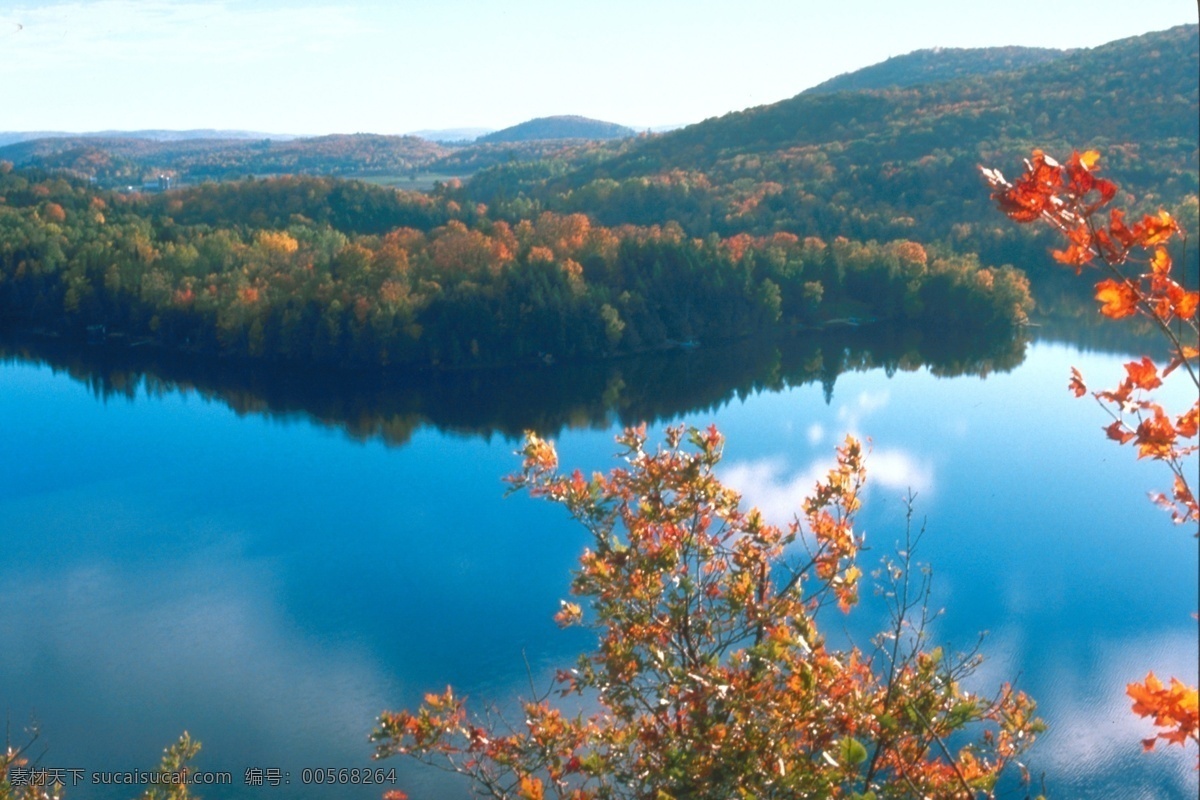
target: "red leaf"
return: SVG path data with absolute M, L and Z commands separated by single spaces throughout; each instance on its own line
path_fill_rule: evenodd
M 1147 357 L 1143 356 L 1141 362 L 1132 362 L 1125 364 L 1125 368 L 1132 384 L 1137 388 L 1145 390 L 1151 390 L 1162 385 L 1162 381 L 1158 376 L 1155 364 Z
M 1127 431 L 1121 421 L 1116 421 L 1105 428 L 1108 438 L 1124 444 L 1135 438 L 1135 434 Z
M 1155 415 L 1147 419 L 1143 419 L 1137 428 L 1136 435 L 1139 452 L 1138 458 L 1151 457 L 1160 459 L 1169 457 L 1177 436 L 1175 429 L 1160 407 L 1154 406 Z

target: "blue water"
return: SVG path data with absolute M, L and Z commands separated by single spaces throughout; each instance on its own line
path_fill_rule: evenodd
M 501 477 L 517 468 L 516 440 L 499 429 L 467 435 L 405 417 L 399 438 L 344 433 L 387 427 L 388 421 L 344 425 L 241 397 L 238 413 L 212 393 L 143 381 L 125 396 L 109 394 L 35 357 L 0 364 L 0 700 L 16 742 L 34 719 L 41 732 L 30 750 L 44 766 L 94 771 L 148 769 L 185 728 L 204 745 L 195 766 L 232 774 L 233 786 L 199 788 L 201 797 L 378 797 L 381 790 L 301 786 L 303 768 L 392 766 L 412 798 L 464 795 L 464 788 L 415 763 L 371 761 L 368 735 L 380 710 L 415 706 L 425 692 L 451 684 L 477 702 L 506 704 L 588 646 L 586 632 L 558 630 L 551 619 L 587 536 L 554 507 L 504 493 Z M 1197 543 L 1146 500 L 1147 491 L 1169 485 L 1166 470 L 1104 440 L 1102 409 L 1065 391 L 1069 366 L 1078 366 L 1095 385 L 1115 384 L 1125 357 L 1042 342 L 1013 371 L 942 379 L 928 369 L 847 371 L 836 378 L 828 404 L 820 382 L 738 392 L 674 419 L 699 426 L 715 422 L 728 437 L 723 475 L 777 522 L 788 518 L 846 430 L 870 438 L 869 491 L 860 523 L 874 549 L 862 557 L 868 567 L 902 535 L 903 495 L 910 486 L 928 529 L 917 557 L 933 567 L 934 638 L 965 650 L 986 630 L 979 688 L 1013 679 L 1036 698 L 1050 729 L 1025 759 L 1054 797 L 1139 798 L 1196 796 L 1195 754 L 1176 747 L 1142 755 L 1139 741 L 1151 728 L 1131 715 L 1123 687 L 1152 669 L 1159 675 L 1196 675 Z M 587 470 L 610 467 L 617 414 L 584 415 L 556 433 L 562 463 Z M 862 644 L 886 621 L 869 602 L 859 613 L 826 622 Z M 288 788 L 245 787 L 247 768 L 278 768 L 292 779 Z M 134 797 L 139 791 L 92 786 L 86 778 L 68 797 Z M 1178 381 L 1163 394 L 1179 410 L 1195 394 Z

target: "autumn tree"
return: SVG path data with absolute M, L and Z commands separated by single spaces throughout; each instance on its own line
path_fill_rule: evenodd
M 991 798 L 999 777 L 1041 730 L 1030 698 L 1006 685 L 992 698 L 973 693 L 962 685 L 978 661 L 926 648 L 922 591 L 909 592 L 906 561 L 891 565 L 893 623 L 869 651 L 834 646 L 818 630 L 822 615 L 853 610 L 863 577 L 856 560 L 864 539 L 853 527 L 865 480 L 863 447 L 851 437 L 837 450 L 837 462 L 786 528 L 770 524 L 715 476 L 724 443 L 718 431 L 668 428 L 665 446 L 651 449 L 643 427 L 619 436 L 624 465 L 605 475 L 561 474 L 553 445 L 529 433 L 521 472 L 509 478 L 514 488 L 563 506 L 592 536 L 570 588 L 576 601 L 564 601 L 556 617 L 561 625 L 585 625 L 597 634 L 598 646 L 556 677 L 555 691 L 523 703 L 523 723 L 511 726 L 469 713 L 464 699 L 451 689 L 428 695 L 419 710 L 383 713 L 376 731 L 377 757 L 405 755 L 467 775 L 478 793 L 495 798 L 828 798 Z M 552 694 L 596 711 L 571 711 L 549 700 Z
M 1116 388 L 1090 392 L 1079 370 L 1072 368 L 1068 387 L 1078 398 L 1090 393 L 1112 420 L 1104 430 L 1110 440 L 1137 448 L 1137 457 L 1162 461 L 1173 475 L 1171 490 L 1152 494 L 1153 500 L 1168 510 L 1174 523 L 1187 526 L 1200 538 L 1200 513 L 1194 489 L 1196 442 L 1200 425 L 1200 327 L 1200 293 L 1186 289 L 1172 277 L 1172 260 L 1167 244 L 1184 231 L 1165 210 L 1128 224 L 1121 208 L 1109 208 L 1106 221 L 1102 213 L 1119 191 L 1113 182 L 1096 175 L 1099 152 L 1073 153 L 1065 165 L 1035 149 L 1021 177 L 1010 183 L 998 170 L 981 168 L 1001 210 L 1018 223 L 1045 222 L 1062 233 L 1066 247 L 1052 252 L 1055 259 L 1081 274 L 1085 269 L 1101 271 L 1105 277 L 1094 285 L 1100 314 L 1114 320 L 1140 318 L 1149 320 L 1169 345 L 1169 360 L 1162 365 L 1147 357 L 1125 364 L 1125 374 Z M 1144 680 L 1126 686 L 1135 714 L 1151 719 L 1158 730 L 1155 736 L 1143 740 L 1144 749 L 1152 750 L 1158 740 L 1183 746 L 1189 740 L 1200 746 L 1200 713 L 1197 688 L 1172 677 L 1166 687 L 1151 671 Z M 1175 414 L 1164 409 L 1153 394 L 1173 372 L 1185 376 L 1198 395 L 1190 408 Z

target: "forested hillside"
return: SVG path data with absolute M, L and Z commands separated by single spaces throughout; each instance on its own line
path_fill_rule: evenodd
M 1034 146 L 1066 154 L 1072 148 L 1101 150 L 1105 171 L 1130 193 L 1134 208 L 1169 207 L 1195 234 L 1200 97 L 1197 25 L 1191 25 L 1120 41 L 1022 69 L 911 87 L 807 95 L 710 120 L 666 135 L 645 139 L 614 158 L 572 169 L 497 167 L 467 184 L 462 197 L 500 207 L 513 201 L 562 212 L 586 212 L 603 224 L 654 224 L 674 219 L 692 236 L 788 233 L 869 240 L 908 237 L 978 254 L 985 263 L 1014 263 L 1034 269 L 1045 261 L 1046 240 L 1000 225 L 978 175 L 978 164 L 1016 167 Z
M 1007 263 L 1028 269 L 1045 305 L 1073 307 L 1054 282 L 1044 239 L 1002 224 L 977 173 L 979 164 L 1015 169 L 1029 149 L 1097 148 L 1134 210 L 1168 207 L 1194 235 L 1197 230 L 1197 147 L 1200 131 L 1200 41 L 1194 24 L 1065 55 L 998 50 L 981 53 L 930 52 L 860 76 L 863 81 L 966 74 L 946 82 L 802 96 L 712 120 L 665 135 L 590 142 L 545 140 L 448 148 L 414 137 L 334 136 L 288 142 L 99 140 L 25 142 L 0 149 L 33 169 L 0 162 L 0 304 L 8 325 L 71 335 L 119 335 L 172 348 L 271 360 L 366 365 L 393 363 L 471 365 L 607 356 L 860 317 L 960 330 L 1019 324 L 1031 307 L 1027 280 Z M 192 177 L 250 172 L 380 174 L 431 169 L 475 176 L 465 183 L 448 179 L 429 193 L 403 192 L 332 177 L 286 177 L 205 183 L 160 193 L 106 192 L 103 181 L 129 182 L 164 158 Z M 1012 71 L 994 71 L 1007 60 L 1040 62 Z
M 990 48 L 932 48 L 893 57 L 881 63 L 837 76 L 806 90 L 803 94 L 826 94 L 842 91 L 858 91 L 905 87 L 950 81 L 956 79 L 1011 71 L 1065 57 L 1074 51 L 1025 47 L 994 47 Z

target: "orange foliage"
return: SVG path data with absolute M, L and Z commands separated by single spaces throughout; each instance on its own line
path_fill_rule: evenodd
M 1175 419 L 1143 393 L 1161 387 L 1161 379 L 1182 367 L 1200 392 L 1196 363 L 1200 332 L 1197 321 L 1200 293 L 1187 290 L 1171 277 L 1172 260 L 1164 245 L 1182 231 L 1165 210 L 1128 226 L 1122 209 L 1109 209 L 1107 225 L 1098 219 L 1099 213 L 1117 194 L 1117 185 L 1094 174 L 1100 157 L 1096 151 L 1075 152 L 1064 166 L 1039 150 L 1034 150 L 1023 176 L 1010 184 L 999 171 L 980 167 L 1000 208 L 1017 222 L 1043 221 L 1058 229 L 1068 241 L 1067 249 L 1054 252 L 1055 258 L 1081 272 L 1083 268 L 1100 266 L 1110 275 L 1095 285 L 1100 314 L 1115 320 L 1140 315 L 1153 321 L 1171 344 L 1172 358 L 1161 370 L 1148 357 L 1126 366 L 1127 377 L 1116 390 L 1092 393 L 1114 419 L 1105 429 L 1109 438 L 1122 444 L 1133 442 L 1137 446 L 1139 458 L 1151 457 L 1166 462 L 1174 473 L 1176 488 L 1171 499 L 1160 493 L 1156 498 L 1171 510 L 1174 521 L 1195 523 L 1200 537 L 1200 514 L 1182 461 L 1198 449 L 1186 440 L 1197 438 L 1193 421 L 1200 401 Z M 1077 370 L 1073 370 L 1069 387 L 1078 397 L 1087 391 Z
M 1170 744 L 1184 745 L 1189 738 L 1200 745 L 1200 712 L 1197 689 L 1185 685 L 1175 678 L 1171 678 L 1169 687 L 1165 687 L 1151 671 L 1142 683 L 1129 683 L 1125 691 L 1134 702 L 1133 711 L 1141 717 L 1153 718 L 1155 726 L 1163 730 L 1154 736 L 1143 740 L 1144 750 L 1152 750 L 1159 738 Z
M 1068 247 L 1053 252 L 1055 260 L 1073 267 L 1078 275 L 1084 268 L 1099 266 L 1110 275 L 1095 285 L 1100 314 L 1115 320 L 1140 315 L 1152 321 L 1170 344 L 1171 359 L 1161 370 L 1148 356 L 1125 365 L 1126 376 L 1116 389 L 1091 393 L 1114 420 L 1104 428 L 1107 437 L 1121 445 L 1135 444 L 1139 457 L 1164 461 L 1175 475 L 1171 494 L 1155 493 L 1151 498 L 1170 511 L 1175 524 L 1193 523 L 1200 538 L 1200 509 L 1188 479 L 1194 477 L 1184 460 L 1195 453 L 1200 417 L 1200 398 L 1184 413 L 1172 417 L 1148 394 L 1163 385 L 1163 379 L 1180 367 L 1200 394 L 1196 361 L 1200 354 L 1199 293 L 1185 289 L 1171 277 L 1172 262 L 1165 245 L 1182 230 L 1165 210 L 1127 226 L 1121 209 L 1110 209 L 1106 225 L 1096 215 L 1116 196 L 1117 186 L 1095 175 L 1099 152 L 1074 153 L 1064 166 L 1035 149 L 1022 177 L 1010 184 L 999 171 L 980 167 L 1000 208 L 1016 222 L 1044 221 L 1061 231 Z M 1172 678 L 1167 688 L 1150 672 L 1144 681 L 1126 686 L 1136 715 L 1152 719 L 1161 732 L 1142 742 L 1146 750 L 1152 750 L 1157 739 L 1182 745 L 1189 739 L 1200 745 L 1200 718 L 1197 713 L 1197 689 Z M 1068 387 L 1077 398 L 1089 392 L 1078 369 L 1072 368 Z
M 547 696 L 523 703 L 523 724 L 514 727 L 489 719 L 476 721 L 453 691 L 428 695 L 420 709 L 380 715 L 376 757 L 404 754 L 467 775 L 478 789 L 495 797 L 595 799 L 686 797 L 989 797 L 998 777 L 1041 729 L 1030 699 L 1006 686 L 992 699 L 963 689 L 964 662 L 948 663 L 941 653 L 900 644 L 912 633 L 903 620 L 913 605 L 896 608 L 888 654 L 835 650 L 817 630 L 817 611 L 829 601 L 848 613 L 857 602 L 859 534 L 853 528 L 865 476 L 863 447 L 851 437 L 837 450 L 837 463 L 802 505 L 802 514 L 784 529 L 767 523 L 756 509 L 742 510 L 739 496 L 715 477 L 724 442 L 717 430 L 668 428 L 665 447 L 648 449 L 644 427 L 622 434 L 623 466 L 606 475 L 560 474 L 553 445 L 527 433 L 522 471 L 509 479 L 513 486 L 561 505 L 590 531 L 593 544 L 581 558 L 571 589 L 587 606 L 564 601 L 554 619 L 561 625 L 589 625 L 599 638 L 597 649 L 557 675 L 558 695 L 586 694 L 594 714 L 569 716 L 551 705 Z M 975 724 L 984 728 L 974 743 L 966 735 Z M 794 562 L 797 547 L 808 555 Z
M 260 244 L 270 252 L 286 255 L 294 253 L 300 248 L 297 240 L 288 233 L 281 231 L 260 231 L 257 238 Z
M 62 206 L 54 202 L 47 202 L 42 209 L 42 216 L 46 221 L 56 223 L 63 223 L 66 219 L 66 213 Z

